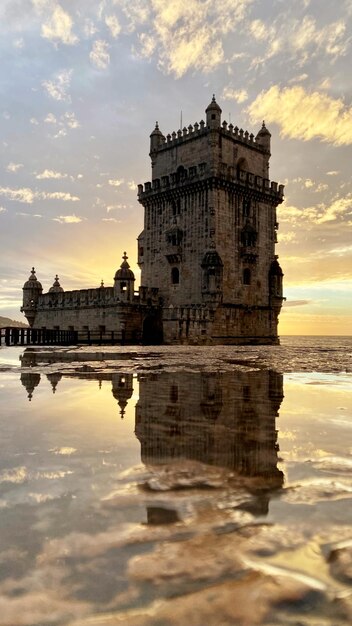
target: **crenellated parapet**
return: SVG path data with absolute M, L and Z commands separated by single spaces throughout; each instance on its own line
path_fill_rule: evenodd
M 54 309 L 71 309 L 95 307 L 101 307 L 116 303 L 116 299 L 113 287 L 98 287 L 100 288 L 83 289 L 79 290 L 65 291 L 56 293 L 50 292 L 43 294 L 38 298 L 37 309 L 39 311 Z
M 195 121 L 194 125 L 190 124 L 188 127 L 184 126 L 183 128 L 168 134 L 165 136 L 160 132 L 156 142 L 153 147 L 153 151 L 160 152 L 193 140 L 206 135 L 215 129 L 208 128 L 203 119 L 199 123 Z M 253 133 L 233 125 L 232 123 L 228 123 L 224 120 L 217 130 L 224 136 L 232 139 L 237 142 L 260 151 L 265 152 L 266 148 L 263 143 L 259 132 L 256 137 Z
M 214 186 L 217 180 L 235 184 L 237 188 L 251 189 L 272 197 L 279 203 L 283 201 L 284 195 L 284 185 L 278 183 L 246 171 L 230 166 L 225 163 L 220 163 L 215 177 L 211 176 L 207 163 L 201 163 L 187 169 L 183 167 L 178 168 L 176 172 L 155 179 L 151 182 L 147 182 L 143 185 L 138 185 L 138 197 L 140 201 L 153 196 L 173 189 L 178 190 L 182 187 L 206 180 L 208 184 Z

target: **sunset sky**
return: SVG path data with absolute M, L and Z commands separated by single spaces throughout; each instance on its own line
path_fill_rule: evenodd
M 271 178 L 285 185 L 285 203 L 279 207 L 279 243 L 277 250 L 285 276 L 284 291 L 287 301 L 281 314 L 280 334 L 352 334 L 352 183 L 351 179 L 352 113 L 352 0 L 220 0 L 0 0 L 1 95 L 0 112 L 2 150 L 0 160 L 0 314 L 21 320 L 22 286 L 33 264 L 46 292 L 58 272 L 63 289 L 92 287 L 111 284 L 125 249 L 137 277 L 136 239 L 143 226 L 143 211 L 137 200 L 136 184 L 150 180 L 149 137 L 157 119 L 164 135 L 179 128 L 181 112 L 184 126 L 205 118 L 204 111 L 214 93 L 227 121 L 256 134 L 264 118 L 272 136 Z

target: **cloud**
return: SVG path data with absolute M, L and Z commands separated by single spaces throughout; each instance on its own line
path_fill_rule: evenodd
M 108 181 L 109 185 L 116 187 L 118 187 L 125 181 L 122 179 L 109 179 Z
M 125 209 L 127 208 L 127 205 L 125 204 L 117 204 L 113 205 L 109 205 L 106 207 L 107 213 L 108 213 L 114 210 Z
M 352 218 L 352 193 L 342 197 L 336 197 L 328 204 L 324 203 L 320 203 L 314 206 L 310 206 L 301 208 L 289 205 L 285 203 L 280 207 L 279 212 L 280 221 L 296 225 L 296 224 L 301 228 L 304 223 L 311 223 L 312 225 L 323 224 L 327 222 L 346 222 Z
M 339 171 L 337 170 L 332 170 L 325 173 L 329 176 L 335 176 L 339 174 Z
M 335 145 L 350 145 L 352 141 L 352 108 L 347 108 L 342 99 L 335 99 L 317 91 L 309 93 L 301 86 L 288 87 L 281 89 L 276 85 L 265 91 L 261 92 L 248 108 L 252 124 L 264 119 L 269 123 L 277 123 L 281 129 L 281 136 L 306 141 L 317 138 Z
M 321 215 L 317 219 L 317 223 L 322 223 L 336 220 L 339 217 L 352 217 L 352 194 L 349 194 L 347 197 L 335 199 L 330 206 L 326 207 Z
M 335 256 L 343 256 L 343 257 L 347 254 L 351 254 L 352 252 L 352 245 L 348 245 L 346 246 L 341 246 L 337 248 L 331 249 L 328 252 L 328 254 Z
M 43 81 L 42 85 L 45 89 L 48 95 L 55 100 L 59 101 L 63 101 L 70 102 L 71 99 L 69 93 L 68 95 L 68 90 L 70 86 L 73 70 L 71 69 L 65 69 L 55 74 L 54 80 Z
M 222 93 L 222 98 L 225 99 L 230 100 L 234 100 L 239 104 L 246 101 L 248 98 L 248 94 L 246 90 L 244 89 L 240 89 L 236 90 L 229 87 L 225 87 Z
M 91 37 L 97 32 L 97 28 L 93 21 L 89 18 L 85 20 L 84 24 L 83 31 L 86 37 Z
M 77 36 L 72 33 L 72 28 L 73 24 L 72 19 L 69 14 L 64 11 L 60 5 L 56 5 L 52 14 L 42 25 L 41 33 L 43 38 L 49 39 L 55 43 L 59 42 L 68 45 L 76 44 L 78 40 Z
M 132 181 L 128 181 L 127 185 L 130 190 L 133 191 L 137 190 L 137 183 L 136 185 L 135 181 L 131 180 Z
M 35 198 L 35 193 L 29 188 L 22 188 L 14 189 L 7 187 L 0 187 L 0 195 L 4 196 L 10 200 L 19 201 L 17 202 L 32 204 Z
M 92 63 L 96 68 L 101 69 L 106 69 L 110 62 L 110 56 L 108 50 L 110 45 L 106 41 L 102 40 L 96 40 L 93 44 L 93 46 L 89 56 Z
M 287 231 L 289 232 L 282 233 L 280 232 L 278 236 L 278 239 L 279 243 L 288 243 L 292 242 L 296 240 L 296 233 L 293 231 Z
M 8 212 L 7 211 L 7 209 L 5 207 L 1 206 L 0 207 L 0 213 Z
M 215 3 L 211 0 L 175 0 L 171 3 L 167 0 L 152 0 L 149 21 L 150 27 L 139 34 L 139 56 L 149 59 L 152 54 L 157 54 L 160 69 L 168 74 L 173 74 L 176 78 L 180 78 L 190 69 L 194 69 L 204 72 L 209 72 L 223 62 L 225 58 L 222 41 L 227 34 L 233 32 L 240 21 L 244 19 L 248 8 L 254 0 L 224 0 L 220 3 Z
M 285 308 L 290 307 L 302 306 L 304 305 L 311 304 L 312 301 L 311 300 L 307 300 L 301 299 L 303 300 L 293 300 L 291 301 L 289 300 L 283 303 L 283 305 Z
M 24 164 L 11 162 L 7 165 L 6 170 L 8 172 L 10 172 L 15 173 L 24 166 L 22 165 Z
M 121 27 L 117 17 L 116 15 L 110 15 L 105 17 L 105 22 L 109 29 L 112 36 L 115 38 L 118 36 L 121 31 Z
M 60 179 L 67 178 L 67 174 L 63 174 L 59 172 L 52 170 L 45 169 L 44 171 L 39 174 L 36 175 L 36 178 L 41 180 L 42 179 Z
M 66 122 L 67 126 L 72 129 L 75 129 L 80 127 L 80 125 L 73 112 L 66 112 L 62 117 L 63 121 Z
M 61 200 L 65 202 L 76 202 L 81 200 L 78 196 L 73 196 L 69 193 L 65 192 L 39 192 L 37 196 L 41 199 L 50 199 Z
M 148 59 L 152 56 L 157 46 L 157 42 L 153 35 L 152 35 L 145 33 L 141 33 L 139 36 L 139 41 L 141 45 L 140 50 L 140 56 L 141 56 Z
M 70 201 L 75 202 L 80 200 L 80 198 L 76 196 L 72 196 L 70 193 L 64 192 L 56 192 L 34 191 L 29 188 L 22 188 L 14 189 L 7 187 L 0 187 L 0 194 L 11 200 L 23 203 L 32 204 L 35 199 L 43 200 L 50 199 L 61 200 L 65 202 Z
M 56 221 L 60 223 L 70 224 L 74 223 L 78 223 L 82 221 L 82 218 L 73 214 L 74 215 L 59 216 L 55 218 L 53 218 L 53 221 Z
M 107 222 L 112 222 L 119 223 L 117 222 L 119 221 L 114 218 L 102 218 L 102 221 Z
M 58 138 L 66 136 L 68 129 L 76 129 L 80 127 L 80 124 L 76 117 L 74 112 L 66 112 L 58 118 L 52 113 L 48 113 L 46 117 L 44 118 L 44 122 L 53 126 L 58 126 L 59 130 L 53 135 L 54 138 Z
M 290 84 L 293 83 L 302 82 L 308 79 L 309 77 L 310 76 L 306 73 L 302 73 L 302 74 L 295 76 L 287 82 Z
M 250 23 L 249 28 L 251 35 L 258 41 L 263 41 L 267 40 L 270 36 L 271 35 L 271 31 L 269 27 L 263 21 L 259 19 L 255 19 Z
M 44 120 L 45 123 L 54 124 L 58 123 L 57 122 L 57 120 L 54 114 L 49 112 Z

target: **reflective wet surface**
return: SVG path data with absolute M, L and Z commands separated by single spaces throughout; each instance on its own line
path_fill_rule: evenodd
M 76 626 L 91 625 L 166 626 L 289 625 L 340 626 L 352 622 L 352 480 L 352 437 L 351 339 L 291 338 L 282 347 L 117 349 L 1 349 L 0 354 L 0 624 L 35 626 L 51 624 Z

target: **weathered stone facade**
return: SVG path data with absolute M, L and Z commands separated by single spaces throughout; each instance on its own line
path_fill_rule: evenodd
M 126 259 L 115 276 L 114 287 L 62 292 L 55 283 L 47 294 L 42 294 L 32 275 L 25 285 L 23 310 L 29 322 L 37 327 L 84 328 L 101 328 L 124 331 L 126 340 L 173 343 L 278 343 L 277 324 L 282 302 L 282 272 L 275 253 L 277 223 L 276 208 L 283 200 L 283 186 L 269 180 L 270 134 L 264 124 L 256 136 L 221 121 L 221 110 L 214 98 L 206 110 L 206 120 L 165 137 L 157 126 L 150 136 L 150 154 L 152 165 L 152 181 L 138 186 L 138 199 L 145 209 L 144 229 L 138 238 L 138 262 L 141 269 L 141 286 L 138 294 L 134 294 L 134 278 Z M 124 270 L 129 276 L 116 276 Z

